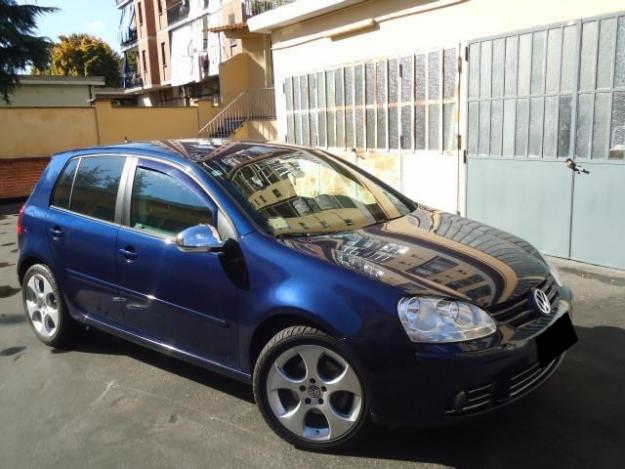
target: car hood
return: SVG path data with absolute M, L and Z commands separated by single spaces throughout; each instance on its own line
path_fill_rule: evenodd
M 411 214 L 383 223 L 348 232 L 297 238 L 282 239 L 282 242 L 291 248 L 398 288 L 407 295 L 426 294 L 470 301 L 483 307 L 490 307 L 525 295 L 548 278 L 550 270 L 536 249 L 528 243 L 512 235 L 486 225 L 455 215 L 420 206 Z

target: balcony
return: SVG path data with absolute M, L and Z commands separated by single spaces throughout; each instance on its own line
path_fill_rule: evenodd
M 285 5 L 293 3 L 298 0 L 243 0 L 242 3 L 243 3 L 244 13 L 246 19 L 277 8 Z
M 135 29 L 129 29 L 124 33 L 126 34 L 122 33 L 121 32 L 119 42 L 120 40 L 120 45 L 122 48 L 126 48 L 136 43 L 138 38 L 137 30 Z
M 186 18 L 189 14 L 190 9 L 188 0 L 182 0 L 172 5 L 167 8 L 167 20 L 169 25 L 176 23 Z
M 137 72 L 132 72 L 130 73 L 122 74 L 121 76 L 120 85 L 122 88 L 127 89 L 138 88 L 143 86 L 143 81 L 141 75 Z

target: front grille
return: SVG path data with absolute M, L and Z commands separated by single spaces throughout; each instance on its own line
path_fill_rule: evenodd
M 536 310 L 529 300 L 530 294 L 505 302 L 492 308 L 490 312 L 493 318 L 500 324 L 518 327 L 543 316 L 540 312 Z M 544 291 L 547 294 L 553 309 L 558 301 L 558 286 L 551 275 L 546 280 L 535 287 Z
M 509 382 L 509 392 L 510 398 L 514 398 L 542 381 L 542 378 L 549 374 L 549 373 L 557 364 L 557 359 L 542 368 L 538 363 L 526 370 L 512 377 Z
M 557 358 L 542 368 L 538 363 L 509 378 L 465 390 L 467 397 L 465 404 L 460 408 L 456 407 L 455 399 L 451 400 L 445 412 L 446 415 L 451 416 L 472 414 L 502 405 L 515 398 L 537 387 L 547 379 L 558 365 L 560 358 Z

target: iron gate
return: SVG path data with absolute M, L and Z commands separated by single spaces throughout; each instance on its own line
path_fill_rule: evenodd
M 548 254 L 619 268 L 625 268 L 625 140 L 625 14 L 596 17 L 470 41 L 467 49 L 469 66 L 468 115 L 467 216 L 522 236 Z M 590 174 L 574 172 L 575 165 L 585 168 Z M 567 158 L 574 164 L 565 165 Z

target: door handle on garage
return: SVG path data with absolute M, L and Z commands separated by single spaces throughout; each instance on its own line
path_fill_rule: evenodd
M 60 227 L 56 226 L 49 228 L 50 233 L 56 238 L 61 237 L 63 234 L 63 232 Z
M 136 253 L 132 247 L 125 247 L 127 248 L 123 248 L 119 249 L 119 251 L 125 258 L 129 260 L 133 260 L 137 258 L 138 254 Z
M 574 162 L 572 159 L 569 158 L 564 162 L 567 167 L 577 174 L 585 174 L 590 175 L 590 171 L 586 170 L 587 169 L 582 168 L 582 166 Z

